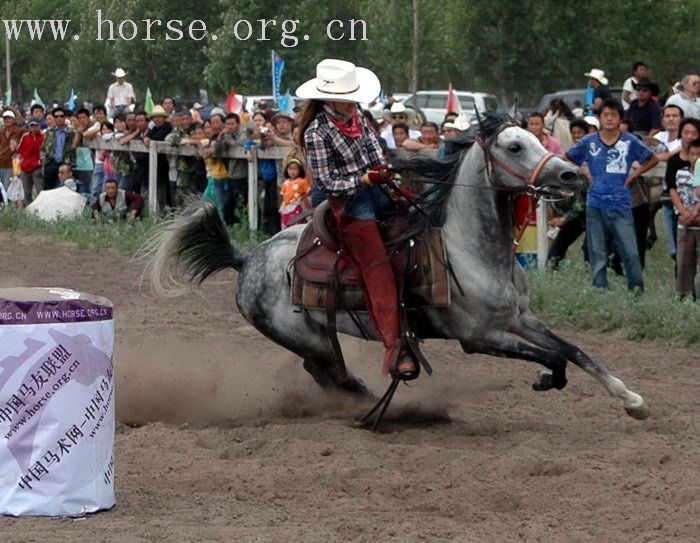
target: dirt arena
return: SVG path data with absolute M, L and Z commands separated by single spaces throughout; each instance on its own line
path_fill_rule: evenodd
M 352 421 L 368 407 L 324 394 L 304 371 L 299 359 L 265 339 L 242 319 L 233 306 L 234 273 L 224 274 L 207 283 L 201 293 L 173 300 L 150 300 L 137 291 L 142 266 L 112 252 L 95 253 L 60 244 L 0 233 L 0 286 L 62 286 L 105 296 L 115 302 L 117 335 L 115 362 L 117 373 L 116 508 L 83 519 L 0 518 L 0 538 L 3 542 L 56 541 L 278 541 L 323 542 L 448 541 L 471 542 L 688 542 L 700 539 L 700 351 L 627 341 L 613 334 L 565 333 L 647 399 L 654 412 L 648 421 L 634 421 L 594 380 L 573 366 L 569 372 L 569 386 L 562 392 L 535 393 L 530 387 L 537 366 L 523 362 L 464 355 L 455 343 L 432 341 L 424 348 L 437 373 L 400 389 L 382 434 L 354 428 Z M 350 367 L 379 393 L 386 385 L 379 372 L 378 347 L 343 338 Z

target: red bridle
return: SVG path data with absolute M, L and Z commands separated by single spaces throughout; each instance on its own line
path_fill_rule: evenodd
M 489 143 L 479 138 L 478 142 L 483 151 L 487 172 L 487 176 L 491 182 L 492 178 L 493 167 L 495 166 L 512 176 L 526 183 L 521 187 L 513 187 L 512 192 L 525 192 L 529 197 L 528 204 L 528 210 L 522 223 L 519 227 L 513 242 L 513 254 L 516 250 L 529 222 L 529 218 L 535 203 L 539 198 L 535 189 L 538 183 L 540 174 L 548 161 L 555 156 L 552 152 L 547 152 L 541 157 L 531 174 L 527 177 L 515 171 L 506 164 L 492 155 L 489 149 Z M 497 136 L 506 127 L 501 128 L 491 139 L 492 142 Z
M 515 171 L 506 164 L 492 155 L 489 149 L 489 144 L 479 138 L 478 142 L 483 151 L 485 160 L 488 179 L 492 179 L 493 166 L 497 166 L 502 170 L 525 183 L 524 187 L 514 187 L 513 191 L 524 191 L 534 196 L 534 192 L 529 187 L 536 187 L 542 170 L 548 161 L 555 156 L 552 152 L 547 152 L 543 155 L 536 165 L 529 178 Z

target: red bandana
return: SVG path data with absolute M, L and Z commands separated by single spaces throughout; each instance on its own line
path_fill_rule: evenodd
M 362 131 L 359 116 L 359 110 L 356 108 L 347 120 L 342 120 L 336 116 L 335 112 L 330 112 L 328 108 L 326 108 L 325 113 L 334 125 L 346 136 L 354 139 L 359 137 Z

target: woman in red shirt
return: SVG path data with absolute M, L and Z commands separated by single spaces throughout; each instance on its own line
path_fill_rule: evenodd
M 29 131 L 23 134 L 15 153 L 21 158 L 21 177 L 24 193 L 24 204 L 29 205 L 33 199 L 31 191 L 36 190 L 37 195 L 43 190 L 44 186 L 43 181 L 42 164 L 40 156 L 41 147 L 44 141 L 45 137 L 41 130 L 38 120 L 32 119 L 29 122 Z

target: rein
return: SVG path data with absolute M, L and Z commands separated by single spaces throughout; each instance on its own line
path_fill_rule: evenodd
M 448 182 L 426 179 L 422 182 L 443 185 L 448 185 L 510 193 L 515 195 L 523 194 L 528 196 L 528 209 L 524 219 L 518 227 L 513 243 L 513 253 L 514 255 L 526 230 L 532 210 L 538 201 L 554 202 L 562 200 L 566 197 L 556 198 L 542 198 L 547 187 L 538 187 L 540 174 L 549 160 L 557 155 L 548 151 L 542 156 L 529 176 L 522 175 L 514 170 L 504 162 L 493 156 L 489 149 L 491 144 L 502 130 L 514 125 L 506 124 L 487 140 L 479 138 L 477 141 L 484 154 L 485 168 L 490 186 L 481 186 L 462 183 Z M 496 167 L 510 175 L 524 182 L 520 187 L 503 187 L 493 184 L 493 172 Z M 413 203 L 411 198 L 407 199 Z
M 537 190 L 537 186 L 541 172 L 548 161 L 556 155 L 550 152 L 545 153 L 538 162 L 530 176 L 526 177 L 516 172 L 506 164 L 492 155 L 489 149 L 489 144 L 479 138 L 478 142 L 484 154 L 484 159 L 486 164 L 487 176 L 491 182 L 494 167 L 497 167 L 509 174 L 525 183 L 524 188 L 529 197 L 528 202 L 528 209 L 522 222 L 518 227 L 513 243 L 513 253 L 514 255 L 526 230 L 529 223 L 531 213 L 541 196 Z

